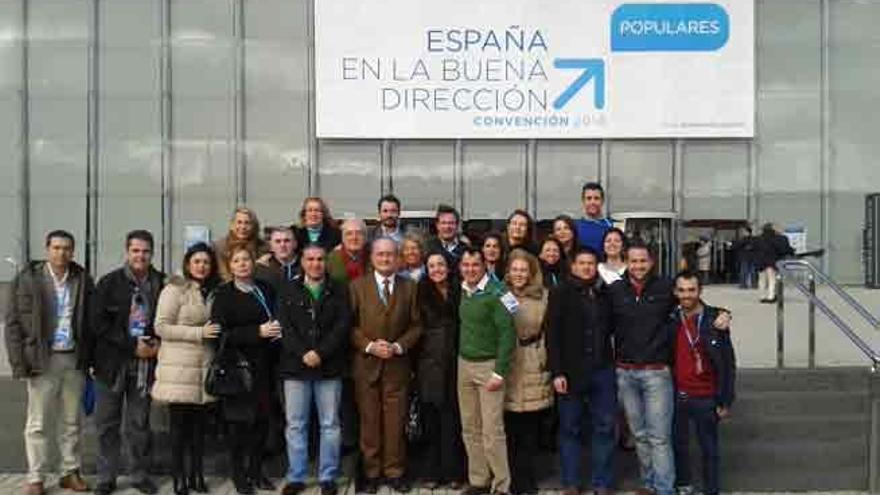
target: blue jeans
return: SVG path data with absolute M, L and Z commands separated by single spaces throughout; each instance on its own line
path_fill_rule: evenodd
M 755 282 L 756 274 L 755 265 L 751 262 L 739 262 L 739 288 L 750 289 L 756 286 Z
M 284 391 L 287 425 L 286 432 L 287 450 L 289 467 L 286 478 L 288 482 L 304 483 L 308 474 L 309 456 L 308 442 L 312 403 L 316 404 L 320 426 L 319 471 L 318 474 L 319 482 L 334 482 L 339 474 L 341 439 L 341 430 L 339 416 L 342 385 L 340 378 L 326 380 L 284 380 Z
M 613 457 L 615 449 L 614 430 L 617 407 L 615 375 L 613 368 L 597 369 L 592 372 L 589 394 L 589 405 L 591 417 L 591 461 L 592 485 L 594 489 L 603 488 L 612 489 L 614 482 L 614 472 Z M 587 393 L 573 391 L 568 394 L 559 396 L 558 405 L 560 422 L 559 437 L 561 468 L 561 480 L 564 487 L 580 487 L 581 482 L 580 471 L 582 444 L 582 432 L 584 409 L 587 405 Z
M 674 408 L 673 386 L 671 373 L 668 367 L 661 370 L 639 370 L 617 369 L 617 380 L 620 400 L 623 404 L 627 419 L 635 440 L 644 486 L 660 495 L 670 495 L 674 493 L 675 472 L 673 448 L 671 442 L 672 425 Z
M 718 435 L 718 417 L 715 409 L 716 405 L 714 398 L 695 398 L 679 393 L 675 405 L 675 421 L 674 425 L 676 476 L 676 486 L 691 486 L 691 467 L 689 455 L 690 423 L 694 424 L 701 453 L 701 460 L 703 484 L 703 492 L 709 495 L 719 494 L 719 467 L 720 461 Z

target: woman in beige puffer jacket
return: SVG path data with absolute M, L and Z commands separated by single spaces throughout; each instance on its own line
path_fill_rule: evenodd
M 505 279 L 517 304 L 514 313 L 514 321 L 517 337 L 517 345 L 514 352 L 509 372 L 505 379 L 505 425 L 508 441 L 508 456 L 511 464 L 512 482 L 511 493 L 538 493 L 537 482 L 533 467 L 539 444 L 540 427 L 545 414 L 553 402 L 550 374 L 547 368 L 544 322 L 548 299 L 548 292 L 543 285 L 540 263 L 536 257 L 522 249 L 515 249 L 509 254 Z
M 169 405 L 172 446 L 172 469 L 175 493 L 197 492 L 206 493 L 202 464 L 204 440 L 205 405 L 216 400 L 205 392 L 204 380 L 213 355 L 208 339 L 216 338 L 220 327 L 210 323 L 210 289 L 218 284 L 217 267 L 213 250 L 203 242 L 191 247 L 184 256 L 183 277 L 174 277 L 165 287 L 159 296 L 156 313 L 155 332 L 162 340 L 157 360 L 156 379 L 151 392 L 153 399 Z M 189 470 L 185 469 L 184 459 L 188 450 L 190 454 Z

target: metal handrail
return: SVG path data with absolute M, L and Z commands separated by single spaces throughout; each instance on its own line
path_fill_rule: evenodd
M 807 269 L 815 277 L 828 286 L 851 307 L 857 312 L 875 329 L 880 329 L 880 320 L 835 282 L 826 274 L 805 259 L 786 259 L 776 262 L 779 269 L 785 268 L 791 271 L 790 267 L 799 267 Z
M 811 369 L 815 367 L 815 309 L 819 308 L 831 321 L 872 363 L 872 371 L 880 373 L 880 352 L 876 351 L 869 343 L 856 334 L 852 327 L 848 324 L 816 294 L 816 279 L 818 278 L 828 285 L 854 308 L 876 329 L 876 318 L 823 272 L 805 260 L 795 259 L 788 259 L 777 262 L 777 289 L 776 293 L 777 305 L 777 367 L 784 368 L 784 273 L 792 273 L 797 269 L 807 269 L 809 285 L 797 281 L 795 287 L 808 299 L 808 328 L 809 348 L 808 365 Z

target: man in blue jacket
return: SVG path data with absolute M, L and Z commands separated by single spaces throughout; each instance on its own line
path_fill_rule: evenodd
M 604 234 L 614 226 L 610 218 L 604 216 L 604 190 L 600 183 L 594 182 L 588 182 L 583 185 L 581 199 L 584 213 L 584 217 L 576 221 L 577 233 L 577 239 L 581 246 L 588 247 L 599 253 L 601 262 L 604 251 Z
M 721 309 L 704 304 L 701 299 L 702 289 L 698 275 L 684 271 L 675 278 L 675 293 L 680 304 L 671 314 L 667 324 L 674 351 L 674 363 L 673 370 L 676 393 L 674 429 L 674 444 L 676 471 L 676 483 L 679 493 L 692 493 L 689 452 L 690 424 L 694 425 L 700 446 L 703 483 L 703 492 L 710 495 L 719 493 L 719 461 L 718 422 L 728 416 L 734 397 L 735 367 L 735 357 L 728 331 L 715 328 L 712 323 L 721 313 Z

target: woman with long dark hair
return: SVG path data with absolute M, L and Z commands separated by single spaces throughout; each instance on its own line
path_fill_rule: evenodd
M 516 209 L 508 216 L 504 238 L 504 250 L 507 255 L 514 249 L 519 248 L 523 249 L 533 255 L 537 255 L 537 248 L 535 242 L 535 222 L 529 213 L 521 209 Z
M 219 281 L 217 261 L 213 251 L 206 243 L 197 243 L 187 250 L 183 259 L 182 276 L 173 277 L 160 294 L 157 305 L 155 332 L 163 340 L 157 357 L 156 380 L 151 392 L 153 399 L 169 405 L 173 485 L 175 495 L 184 495 L 190 492 L 207 493 L 203 469 L 205 415 L 207 406 L 216 400 L 204 392 L 204 378 L 213 355 L 213 349 L 208 343 L 218 336 L 219 326 L 210 321 L 210 307 L 214 290 Z M 189 466 L 185 465 L 187 453 L 189 457 Z
M 568 261 L 561 243 L 553 237 L 549 237 L 542 241 L 538 256 L 541 266 L 544 286 L 550 290 L 563 282 L 568 273 Z
M 552 237 L 559 241 L 562 246 L 565 259 L 572 260 L 574 252 L 578 245 L 577 228 L 574 219 L 567 215 L 563 214 L 558 216 L 553 220 L 552 227 Z
M 450 271 L 445 256 L 440 252 L 432 252 L 426 259 L 427 275 L 419 282 L 417 295 L 423 330 L 418 352 L 416 381 L 420 395 L 427 448 L 427 462 L 424 477 L 424 489 L 434 489 L 447 484 L 451 490 L 460 488 L 464 479 L 464 450 L 461 438 L 461 427 L 458 407 L 456 369 L 458 342 L 458 310 L 460 287 L 457 276 Z
M 233 397 L 226 397 L 221 402 L 221 409 L 228 428 L 232 476 L 236 489 L 241 494 L 253 494 L 256 487 L 262 490 L 274 490 L 274 486 L 262 473 L 261 464 L 269 427 L 269 417 L 272 407 L 272 352 L 281 334 L 281 327 L 275 316 L 275 295 L 270 285 L 254 278 L 255 255 L 245 248 L 239 247 L 231 250 L 228 264 L 232 279 L 216 289 L 210 318 L 220 326 L 220 342 L 225 341 L 225 352 L 237 352 L 247 360 L 253 373 L 253 389 Z
M 604 260 L 598 265 L 598 273 L 606 284 L 610 284 L 620 279 L 623 275 L 626 269 L 626 251 L 628 243 L 627 239 L 623 231 L 617 228 L 612 228 L 605 232 L 603 240 Z
M 480 251 L 481 250 L 486 267 L 486 272 L 491 280 L 498 282 L 502 282 L 504 275 L 505 258 L 504 239 L 500 233 L 494 232 L 490 232 L 484 236 Z

